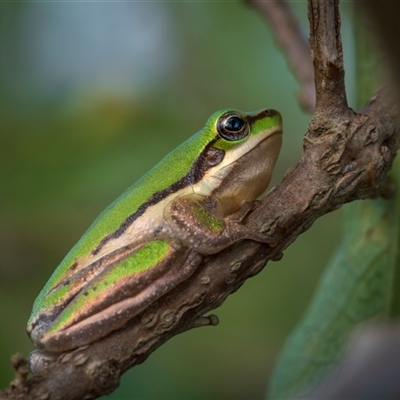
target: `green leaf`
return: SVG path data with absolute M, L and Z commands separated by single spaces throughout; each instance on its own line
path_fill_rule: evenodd
M 398 249 L 399 245 L 399 210 L 400 200 L 398 191 L 390 200 L 381 199 L 356 202 L 345 207 L 341 241 L 322 278 L 308 311 L 301 322 L 288 340 L 281 355 L 272 380 L 269 393 L 269 399 L 286 399 L 303 392 L 323 379 L 337 364 L 340 359 L 350 332 L 360 323 L 375 318 L 396 316 L 400 315 L 400 262 Z M 398 161 L 395 168 L 398 181 L 400 164 Z

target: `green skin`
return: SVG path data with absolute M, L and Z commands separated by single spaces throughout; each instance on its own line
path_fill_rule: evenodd
M 165 158 L 110 205 L 94 222 L 57 268 L 35 301 L 27 329 L 32 341 L 40 348 L 50 352 L 66 351 L 92 342 L 121 327 L 128 321 L 178 284 L 188 278 L 196 269 L 203 255 L 213 254 L 242 239 L 250 239 L 267 243 L 272 239 L 260 233 L 250 231 L 240 222 L 251 208 L 245 206 L 256 199 L 266 190 L 281 146 L 282 120 L 278 111 L 268 110 L 245 114 L 236 110 L 221 110 L 211 116 L 203 129 L 170 153 Z

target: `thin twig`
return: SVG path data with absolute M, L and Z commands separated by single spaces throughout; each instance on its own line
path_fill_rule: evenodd
M 400 76 L 399 72 L 400 60 L 400 51 L 396 51 L 398 48 L 398 37 L 399 27 L 398 29 L 400 14 L 400 2 L 396 1 L 386 1 L 383 8 L 381 2 L 369 1 L 365 1 L 362 5 L 368 13 L 375 26 L 380 38 L 379 44 L 385 51 L 385 53 L 391 62 L 391 70 L 394 77 L 394 82 L 397 86 L 397 94 L 400 98 Z
M 311 57 L 309 44 L 302 30 L 298 19 L 290 6 L 285 0 L 274 1 L 244 0 L 250 5 L 260 12 L 260 13 L 272 27 L 272 32 L 281 47 L 290 67 L 301 85 L 298 94 L 298 100 L 301 106 L 307 111 L 312 112 L 315 107 L 315 93 L 314 72 Z
M 308 3 L 308 15 L 310 23 L 310 42 L 312 50 L 312 56 L 314 67 L 316 87 L 316 112 L 321 112 L 326 113 L 327 110 L 336 115 L 342 113 L 347 107 L 347 102 L 344 79 L 343 54 L 340 27 L 339 0 L 310 0 Z

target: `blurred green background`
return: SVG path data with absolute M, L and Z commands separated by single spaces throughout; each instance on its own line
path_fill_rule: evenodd
M 1 176 L 0 239 L 0 388 L 5 387 L 14 376 L 8 360 L 17 350 L 26 356 L 34 348 L 24 330 L 34 299 L 55 267 L 100 212 L 123 191 L 168 152 L 199 129 L 215 110 L 226 107 L 248 110 L 270 107 L 281 111 L 284 119 L 284 143 L 272 184 L 277 184 L 301 155 L 302 141 L 310 117 L 302 112 L 296 100 L 297 84 L 262 19 L 255 11 L 240 2 L 36 2 L 0 3 L 0 172 Z M 261 274 L 250 280 L 216 312 L 221 321 L 218 327 L 195 330 L 176 337 L 157 350 L 145 363 L 126 373 L 112 399 L 261 399 L 264 395 L 269 375 L 285 339 L 304 311 L 323 268 L 337 242 L 340 219 L 338 211 L 320 219 L 286 251 L 282 261 L 269 264 Z M 344 8 L 343 20 L 347 85 L 352 90 L 352 45 L 349 18 L 350 10 Z M 297 2 L 292 5 L 302 18 L 306 32 L 306 2 Z

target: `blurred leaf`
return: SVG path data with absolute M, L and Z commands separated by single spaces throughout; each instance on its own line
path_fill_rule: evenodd
M 287 398 L 291 394 L 297 393 L 316 383 L 335 367 L 336 363 L 341 357 L 341 353 L 350 333 L 358 323 L 376 317 L 399 315 L 399 283 L 393 280 L 399 275 L 398 234 L 399 216 L 398 205 L 398 195 L 389 201 L 383 199 L 360 202 L 347 206 L 344 211 L 344 218 L 342 242 L 328 266 L 325 274 L 308 312 L 288 341 L 281 356 L 273 378 L 270 393 L 271 399 Z
M 400 293 L 399 285 L 393 286 L 393 278 L 399 271 L 398 253 L 399 193 L 391 199 L 357 202 L 346 207 L 344 211 L 344 219 L 341 242 L 326 271 L 308 311 L 304 318 L 287 342 L 282 353 L 273 377 L 270 392 L 270 399 L 285 399 L 315 384 L 331 370 L 339 359 L 349 334 L 358 323 L 376 317 L 386 317 L 391 315 L 393 310 L 397 313 L 398 309 L 392 307 Z M 397 162 L 397 173 L 400 165 Z

